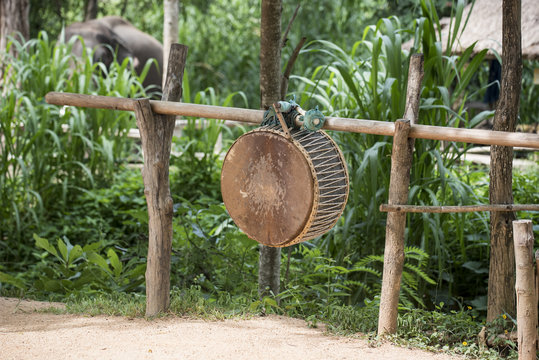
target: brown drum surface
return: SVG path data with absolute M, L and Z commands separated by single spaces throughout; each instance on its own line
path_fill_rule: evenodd
M 318 185 L 312 167 L 302 151 L 292 142 L 276 131 L 266 130 L 254 130 L 240 137 L 231 147 L 224 160 L 221 178 L 221 191 L 226 208 L 240 229 L 246 233 L 250 238 L 268 246 L 282 246 L 296 239 L 304 230 L 312 214 Z

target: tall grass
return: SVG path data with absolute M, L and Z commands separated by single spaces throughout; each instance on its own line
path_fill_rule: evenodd
M 55 106 L 45 104 L 44 97 L 48 91 L 62 91 L 89 94 L 138 97 L 145 93 L 140 81 L 134 74 L 128 59 L 121 64 L 115 63 L 108 69 L 101 63 L 93 63 L 90 51 L 86 51 L 80 60 L 71 53 L 72 43 L 62 44 L 50 39 L 44 31 L 38 37 L 23 43 L 13 40 L 7 45 L 15 47 L 18 55 L 14 57 L 3 51 L 0 55 L 5 66 L 2 81 L 2 96 L 0 100 L 0 202 L 0 238 L 4 247 L 0 253 L 14 261 L 29 255 L 27 251 L 20 251 L 31 239 L 31 231 L 45 226 L 44 219 L 63 208 L 74 196 L 98 184 L 105 184 L 112 179 L 117 163 L 127 156 L 131 145 L 125 134 L 135 124 L 131 113 Z
M 451 54 L 449 48 L 457 41 L 459 24 L 468 20 L 463 16 L 464 1 L 457 1 L 454 7 L 454 16 L 447 41 L 447 51 L 442 51 L 440 23 L 432 1 L 421 0 L 422 16 L 413 22 L 412 31 L 405 29 L 396 17 L 381 19 L 377 24 L 366 28 L 361 39 L 348 52 L 328 41 L 313 41 L 301 56 L 326 55 L 326 63 L 315 68 L 310 77 L 293 77 L 300 103 L 308 107 L 318 104 L 333 115 L 388 121 L 395 121 L 403 116 L 404 111 L 409 57 L 420 50 L 424 55 L 425 75 L 423 81 L 419 119 L 420 124 L 456 127 L 473 127 L 484 119 L 492 116 L 492 112 L 483 112 L 471 118 L 464 104 L 475 95 L 469 87 L 487 51 L 482 51 L 472 57 L 472 46 L 459 56 Z M 379 205 L 387 201 L 390 168 L 391 138 L 371 135 L 334 133 L 346 157 L 350 170 L 350 195 L 345 213 L 333 231 L 318 240 L 329 256 L 341 263 L 346 259 L 353 263 L 360 262 L 367 256 L 383 254 L 386 215 L 379 212 Z M 467 233 L 481 234 L 481 243 L 488 243 L 488 229 L 485 214 L 457 215 L 424 214 L 408 216 L 406 242 L 410 246 L 417 246 L 430 256 L 428 274 L 438 280 L 438 285 L 451 293 L 449 286 L 453 271 L 474 256 L 484 256 L 484 251 L 470 252 L 471 244 L 466 239 Z M 410 186 L 409 203 L 430 205 L 471 204 L 480 200 L 475 194 L 472 178 L 454 167 L 459 161 L 467 145 L 454 143 L 444 144 L 434 141 L 416 140 Z M 407 38 L 413 38 L 412 48 L 406 51 L 402 45 Z M 364 290 L 359 287 L 354 290 L 357 299 Z M 424 294 L 426 285 L 424 281 L 417 291 Z M 432 301 L 440 300 L 433 296 Z

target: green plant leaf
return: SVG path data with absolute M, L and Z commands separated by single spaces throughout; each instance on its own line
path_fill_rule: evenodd
M 115 251 L 111 248 L 107 250 L 107 255 L 114 272 L 114 276 L 118 277 L 121 275 L 123 268 L 122 269 L 122 264 L 118 256 Z
M 0 272 L 0 283 L 2 283 L 9 284 L 18 288 L 25 291 L 26 287 L 24 283 L 23 280 L 14 277 L 10 275 L 3 272 Z
M 68 258 L 69 260 L 68 253 L 67 245 L 60 239 L 57 240 L 57 245 L 59 250 L 62 257 L 63 262 L 66 264 L 68 264 Z
M 88 254 L 88 261 L 98 266 L 108 274 L 112 274 L 112 273 L 106 260 L 100 255 L 94 252 Z
M 83 251 L 80 245 L 75 245 L 70 249 L 69 254 L 68 261 L 68 265 L 70 265 L 72 264 L 83 255 Z
M 36 234 L 34 232 L 33 237 L 34 239 L 37 247 L 39 247 L 45 250 L 56 257 L 60 260 L 62 260 L 58 255 L 57 250 L 47 241 L 49 240 L 40 237 Z

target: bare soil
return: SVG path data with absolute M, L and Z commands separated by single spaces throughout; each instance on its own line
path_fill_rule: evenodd
M 304 321 L 280 316 L 257 317 L 244 320 L 206 321 L 186 318 L 168 317 L 151 320 L 104 316 L 59 315 L 37 311 L 48 307 L 62 308 L 63 304 L 39 302 L 0 297 L 0 359 L 176 359 L 301 359 L 354 359 L 445 360 L 462 358 L 441 354 L 436 354 L 420 350 L 403 348 L 386 343 L 373 345 L 364 339 L 328 335 L 322 328 L 310 329 Z

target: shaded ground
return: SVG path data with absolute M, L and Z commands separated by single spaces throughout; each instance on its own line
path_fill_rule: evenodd
M 91 317 L 76 315 L 58 315 L 34 311 L 49 307 L 62 307 L 62 304 L 56 304 L 28 301 L 0 297 L 0 358 L 4 360 L 13 359 L 199 359 L 280 359 L 359 359 L 363 360 L 378 359 L 448 360 L 462 358 L 397 347 L 389 344 L 373 347 L 365 340 L 327 335 L 320 329 L 309 328 L 304 321 L 280 316 L 259 317 L 246 320 L 206 321 L 172 317 L 151 320 L 101 316 Z

